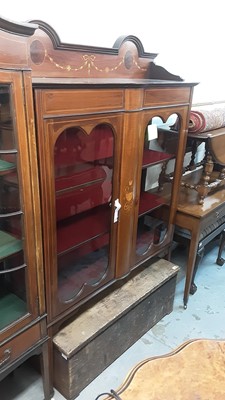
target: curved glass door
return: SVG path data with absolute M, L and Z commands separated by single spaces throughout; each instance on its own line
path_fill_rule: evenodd
M 71 300 L 80 294 L 86 286 L 95 286 L 106 276 L 109 259 L 109 251 L 111 220 L 111 209 L 113 166 L 113 148 L 114 142 L 113 131 L 109 126 L 101 124 L 96 126 L 89 135 L 79 127 L 71 127 L 63 131 L 59 136 L 55 144 L 54 153 L 55 181 L 55 196 L 57 227 L 57 258 L 58 280 L 58 295 L 60 300 L 64 302 Z
M 168 220 L 164 217 L 165 213 L 162 213 L 162 206 L 170 208 L 170 203 L 172 188 L 173 170 L 174 172 L 178 139 L 178 132 L 172 128 L 178 117 L 175 113 L 165 122 L 159 117 L 153 117 L 146 128 L 143 152 L 142 170 L 138 221 L 136 241 L 136 258 L 143 256 L 147 253 L 154 250 L 154 246 L 162 243 L 166 239 L 168 228 Z
M 23 221 L 23 213 L 21 209 L 18 173 L 18 152 L 15 131 L 12 114 L 12 108 L 11 89 L 10 85 L 0 85 L 0 329 L 2 329 L 24 316 L 27 312 L 26 295 L 26 266 L 24 258 Z

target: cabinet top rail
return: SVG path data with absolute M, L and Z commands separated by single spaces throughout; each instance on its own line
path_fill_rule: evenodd
M 177 75 L 172 74 L 162 67 L 155 64 L 156 53 L 150 53 L 145 51 L 141 41 L 135 35 L 120 36 L 111 48 L 63 43 L 53 28 L 45 22 L 39 20 L 35 20 L 25 23 L 20 23 L 9 21 L 0 16 L 0 45 L 1 49 L 0 62 L 0 68 L 15 69 L 26 69 L 30 70 L 33 78 L 53 78 L 62 79 L 66 78 L 93 79 L 124 79 L 131 80 L 134 85 L 134 80 L 171 81 L 180 83 L 184 80 Z

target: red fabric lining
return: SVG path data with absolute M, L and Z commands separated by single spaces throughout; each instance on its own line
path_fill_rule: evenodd
M 57 252 L 61 253 L 71 248 L 83 243 L 107 232 L 110 230 L 111 210 L 107 204 L 106 206 L 101 206 L 97 208 L 92 209 L 89 211 L 63 221 L 58 224 L 57 235 Z
M 98 206 L 102 204 L 108 203 L 109 199 L 106 195 L 110 192 L 111 194 L 111 182 L 107 182 L 107 186 L 108 190 L 105 188 L 105 194 L 101 183 L 92 184 L 91 186 L 85 187 L 66 193 L 64 193 L 56 198 L 56 211 L 57 221 L 67 218 L 76 214 L 81 213 L 90 209 Z
M 162 152 L 150 150 L 148 149 L 144 149 L 143 157 L 142 166 L 145 167 L 149 165 L 153 165 L 163 161 L 171 159 L 174 155 Z
M 74 187 L 83 185 L 97 180 L 101 180 L 103 181 L 106 177 L 106 173 L 103 167 L 96 166 L 88 166 L 88 168 L 83 170 L 84 171 L 76 171 L 76 166 L 74 166 L 74 170 L 70 171 L 71 174 L 66 176 L 62 176 L 58 177 L 55 181 L 55 185 L 56 191 L 62 190 L 66 188 Z
M 75 248 L 68 252 L 58 256 L 58 267 L 59 269 L 64 268 L 64 270 L 68 266 L 72 264 L 74 265 L 79 264 L 80 260 L 84 255 L 93 253 L 94 252 L 100 248 L 104 247 L 104 246 L 108 245 L 109 241 L 109 233 L 106 233 L 102 235 L 85 243 L 80 246 Z
M 107 126 L 103 125 L 94 128 L 90 135 L 86 134 L 82 131 L 75 128 L 68 129 L 63 132 L 59 137 L 55 145 L 55 153 L 54 157 L 55 161 L 55 166 L 58 167 L 73 165 L 81 163 L 93 162 L 94 161 L 111 157 L 113 156 L 113 136 L 111 128 Z
M 160 197 L 154 194 L 153 194 L 146 192 L 142 192 L 141 195 L 139 207 L 139 215 L 145 214 L 145 213 L 154 209 L 162 205 L 163 204 L 165 204 L 165 201 Z

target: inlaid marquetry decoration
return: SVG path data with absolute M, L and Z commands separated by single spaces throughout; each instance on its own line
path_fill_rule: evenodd
M 45 57 L 57 68 L 68 71 L 72 71 L 76 72 L 85 69 L 87 69 L 89 76 L 91 73 L 91 69 L 94 69 L 99 72 L 104 72 L 106 73 L 117 70 L 120 66 L 124 64 L 124 58 L 122 58 L 120 62 L 116 65 L 113 67 L 109 67 L 107 66 L 103 68 L 98 68 L 96 64 L 95 65 L 96 56 L 94 55 L 88 55 L 86 54 L 81 57 L 82 61 L 80 65 L 76 67 L 71 65 L 63 65 L 56 62 L 52 57 L 48 55 L 47 51 L 45 51 Z
M 128 185 L 125 186 L 124 193 L 124 206 L 123 208 L 125 212 L 130 212 L 131 209 L 133 205 L 133 180 L 129 180 Z
M 146 68 L 142 68 L 132 55 L 130 54 L 129 58 L 129 62 L 128 63 L 126 55 L 123 57 L 121 59 L 116 65 L 112 66 L 106 66 L 102 68 L 100 68 L 96 65 L 97 57 L 94 55 L 89 54 L 91 55 L 86 54 L 81 57 L 82 61 L 80 65 L 79 66 L 65 65 L 60 64 L 54 60 L 54 58 L 49 55 L 45 49 L 45 57 L 57 68 L 68 71 L 72 71 L 76 72 L 85 69 L 88 71 L 88 75 L 91 75 L 91 70 L 95 70 L 99 72 L 105 72 L 106 74 L 117 70 L 122 66 L 124 66 L 128 69 L 130 69 L 132 65 L 141 70 L 146 71 Z
M 55 58 L 49 55 L 47 50 L 43 48 L 43 44 L 38 40 L 36 40 L 31 43 L 30 49 L 30 53 L 31 59 L 34 64 L 39 65 L 43 63 L 47 59 L 55 68 L 66 71 L 71 71 L 78 72 L 83 70 L 87 71 L 88 75 L 91 75 L 92 70 L 103 73 L 107 74 L 115 71 L 123 67 L 129 70 L 134 67 L 145 72 L 147 69 L 142 67 L 130 51 L 127 51 L 125 55 L 119 59 L 115 65 L 107 65 L 101 68 L 97 66 L 98 57 L 93 54 L 85 54 L 81 56 L 81 61 L 79 65 L 75 65 L 59 63 Z

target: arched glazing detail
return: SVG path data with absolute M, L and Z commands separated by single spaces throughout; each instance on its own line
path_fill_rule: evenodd
M 104 123 L 95 127 L 89 135 L 79 127 L 69 127 L 62 132 L 55 143 L 54 154 L 55 184 L 55 196 L 57 227 L 57 258 L 58 280 L 58 296 L 61 301 L 66 302 L 78 296 L 83 290 L 85 286 L 96 286 L 107 273 L 109 261 L 111 220 L 111 210 L 110 206 L 112 195 L 113 163 L 114 136 L 112 128 Z
M 149 122 L 146 128 L 144 140 L 143 151 L 142 168 L 140 194 L 138 222 L 136 240 L 136 258 L 140 257 L 151 251 L 153 247 L 163 243 L 166 237 L 168 230 L 168 219 L 166 218 L 167 212 L 162 212 L 162 208 L 169 209 L 170 205 L 171 197 L 173 174 L 175 165 L 178 139 L 178 131 L 173 129 L 174 125 L 179 117 L 173 113 L 165 122 L 160 116 L 153 117 Z

